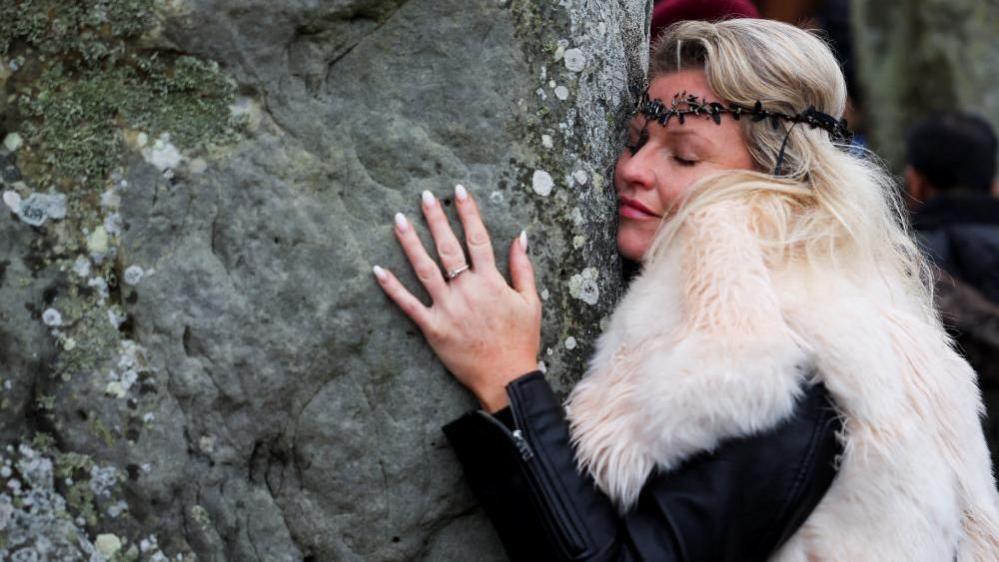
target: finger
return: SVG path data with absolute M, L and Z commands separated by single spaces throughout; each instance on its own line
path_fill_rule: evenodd
M 436 249 L 442 265 L 447 272 L 467 264 L 461 244 L 455 235 L 439 201 L 428 191 L 423 191 L 422 196 L 422 208 L 435 243 Z
M 537 293 L 535 281 L 535 276 L 532 264 L 527 253 L 527 236 L 526 231 L 522 231 L 520 235 L 511 245 L 509 256 L 509 268 L 511 276 L 513 288 L 519 293 L 525 297 L 533 300 L 537 298 Z
M 448 290 L 447 285 L 441 274 L 440 269 L 436 263 L 428 254 L 412 225 L 402 213 L 396 213 L 395 218 L 396 226 L 394 231 L 417 276 L 435 302 Z
M 404 285 L 389 271 L 375 265 L 373 271 L 380 285 L 385 292 L 414 323 L 423 330 L 425 326 L 429 326 L 431 315 L 430 310 L 406 289 Z
M 477 268 L 495 267 L 493 250 L 488 232 L 483 224 L 477 204 L 462 185 L 458 184 L 455 188 L 455 200 L 458 214 L 463 226 L 467 246 L 473 265 Z

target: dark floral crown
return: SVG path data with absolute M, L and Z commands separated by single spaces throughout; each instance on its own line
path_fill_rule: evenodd
M 710 118 L 717 124 L 721 124 L 721 114 L 729 114 L 737 121 L 744 115 L 749 117 L 754 122 L 768 120 L 774 130 L 778 130 L 780 121 L 791 122 L 792 126 L 802 122 L 813 128 L 820 128 L 829 132 L 834 141 L 849 142 L 854 134 L 849 130 L 845 119 L 838 119 L 811 106 L 799 113 L 793 115 L 765 109 L 759 100 L 752 107 L 731 103 L 726 106 L 717 102 L 708 102 L 704 99 L 684 92 L 674 95 L 669 107 L 659 99 L 649 99 L 647 86 L 636 105 L 635 114 L 640 113 L 664 126 L 674 117 L 683 125 L 686 116 L 705 116 Z

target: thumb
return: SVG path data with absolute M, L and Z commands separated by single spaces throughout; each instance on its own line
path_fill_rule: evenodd
M 513 288 L 519 293 L 526 297 L 535 298 L 537 294 L 535 282 L 535 276 L 532 264 L 527 253 L 527 236 L 526 231 L 522 231 L 511 245 L 509 255 L 509 269 L 511 276 Z

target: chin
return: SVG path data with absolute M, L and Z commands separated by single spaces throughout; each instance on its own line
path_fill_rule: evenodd
M 619 231 L 617 239 L 618 250 L 622 257 L 633 261 L 640 262 L 649 246 L 649 241 L 644 239 L 640 239 L 631 233 L 623 231 Z

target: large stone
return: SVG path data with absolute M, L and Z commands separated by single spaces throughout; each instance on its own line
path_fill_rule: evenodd
M 907 129 L 936 110 L 959 109 L 976 112 L 999 130 L 999 92 L 996 88 L 996 69 L 999 65 L 999 4 L 975 0 L 909 0 L 890 2 L 859 0 L 852 2 L 853 27 L 857 41 L 858 73 L 864 96 L 865 119 L 873 147 L 898 173 L 903 169 L 905 148 L 904 140 Z
M 467 488 L 439 427 L 475 405 L 470 395 L 442 368 L 414 325 L 385 297 L 370 273 L 374 263 L 390 268 L 428 303 L 392 234 L 392 215 L 401 210 L 416 221 L 428 248 L 433 247 L 419 216 L 419 193 L 429 188 L 450 208 L 453 184 L 464 183 L 479 201 L 503 272 L 510 242 L 526 227 L 545 309 L 542 356 L 550 381 L 563 392 L 581 375 L 600 327 L 622 289 L 613 230 L 616 206 L 609 174 L 620 143 L 621 125 L 646 68 L 648 5 L 638 0 L 561 2 L 473 0 L 235 2 L 231 0 L 166 1 L 106 0 L 63 11 L 35 8 L 1 14 L 18 24 L 0 31 L 0 46 L 7 49 L 0 78 L 11 98 L 6 128 L 24 139 L 21 147 L 0 149 L 10 166 L 2 188 L 23 198 L 52 189 L 68 196 L 68 214 L 33 227 L 11 212 L 0 218 L 0 362 L 5 385 L 0 420 L 5 443 L 33 443 L 2 453 L 13 465 L 41 454 L 56 466 L 50 493 L 68 506 L 56 520 L 84 538 L 56 547 L 39 538 L 55 527 L 31 521 L 31 511 L 11 495 L 21 542 L 0 544 L 5 554 L 31 547 L 56 560 L 119 546 L 117 556 L 276 561 L 504 560 L 502 549 Z

